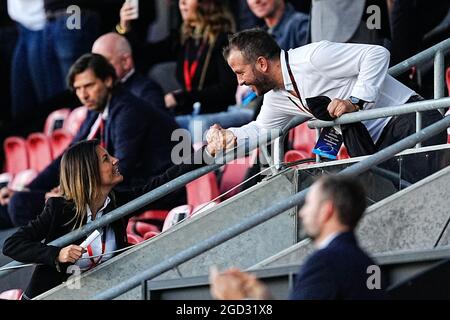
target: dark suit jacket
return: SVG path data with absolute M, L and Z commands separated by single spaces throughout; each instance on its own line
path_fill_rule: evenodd
M 109 106 L 109 114 L 105 126 L 105 134 L 106 148 L 110 154 L 119 159 L 120 171 L 124 177 L 124 184 L 129 185 L 142 184 L 147 177 L 158 175 L 171 166 L 171 151 L 176 143 L 171 141 L 171 133 L 179 127 L 170 115 L 152 107 L 128 92 L 119 86 L 113 92 Z M 34 179 L 28 186 L 31 190 L 38 190 L 47 191 L 59 184 L 59 169 L 61 156 L 55 160 Z M 72 144 L 87 138 L 91 128 L 98 116 L 97 112 L 90 110 L 78 133 L 73 139 Z
M 164 94 L 163 90 L 159 84 L 149 78 L 145 77 L 141 74 L 139 72 L 135 71 L 126 81 L 122 83 L 123 87 L 135 96 L 143 100 L 155 108 L 163 111 L 168 113 L 168 110 L 165 106 L 164 98 Z
M 369 290 L 366 283 L 368 279 L 372 274 L 367 272 L 367 267 L 376 264 L 358 245 L 353 232 L 347 232 L 339 235 L 326 247 L 315 252 L 304 264 L 297 275 L 293 289 L 290 295 L 290 299 L 296 300 L 327 299 L 383 299 L 385 286 L 382 279 L 382 290 Z
M 135 57 L 137 68 L 144 71 L 154 64 L 167 61 L 176 61 L 176 78 L 183 88 L 173 93 L 178 104 L 175 110 L 177 114 L 185 114 L 192 113 L 193 109 L 193 105 L 196 101 L 201 103 L 201 114 L 221 112 L 226 111 L 229 105 L 235 104 L 235 94 L 237 86 L 237 80 L 235 75 L 224 58 L 222 52 L 223 48 L 228 44 L 228 35 L 224 33 L 219 33 L 212 49 L 211 56 L 206 71 L 203 88 L 198 90 L 201 74 L 206 60 L 207 50 L 206 48 L 199 57 L 199 64 L 192 80 L 192 91 L 188 92 L 185 86 L 183 67 L 186 54 L 194 61 L 200 43 L 193 39 L 189 39 L 183 45 L 180 40 L 181 35 L 177 32 L 173 32 L 165 39 L 159 42 L 151 43 L 144 43 L 137 41 L 132 31 L 126 35 L 132 46 Z
M 43 211 L 37 218 L 21 228 L 4 242 L 3 254 L 23 263 L 34 263 L 41 264 L 36 267 L 29 285 L 25 293 L 27 297 L 32 298 L 58 285 L 67 279 L 66 270 L 69 264 L 61 265 L 61 272 L 57 271 L 55 262 L 61 248 L 46 244 L 72 231 L 75 221 L 70 221 L 74 216 L 74 203 L 61 197 L 56 197 L 48 200 Z M 106 214 L 116 208 L 153 189 L 177 177 L 203 165 L 181 164 L 170 168 L 162 175 L 148 179 L 147 184 L 139 187 L 134 187 L 122 192 L 113 192 L 110 196 L 112 200 L 105 210 Z M 112 223 L 118 249 L 127 246 L 126 228 L 129 216 Z M 80 238 L 72 243 L 78 245 L 86 238 Z M 154 207 L 154 202 L 144 209 Z M 87 224 L 85 218 L 82 225 Z

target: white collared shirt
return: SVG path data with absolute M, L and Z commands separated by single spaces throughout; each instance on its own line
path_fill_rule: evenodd
M 97 135 L 101 121 L 101 120 L 106 121 L 108 117 L 109 113 L 109 100 L 105 108 L 102 113 L 100 113 L 97 119 L 92 126 L 88 135 L 86 139 L 89 140 L 93 139 Z
M 321 96 L 327 96 L 331 99 L 337 98 L 347 99 L 351 96 L 370 102 L 363 108 L 370 109 L 404 104 L 415 92 L 387 74 L 389 62 L 389 52 L 381 46 L 358 44 L 335 43 L 327 41 L 322 41 L 289 50 L 289 63 L 300 93 L 303 105 L 307 105 L 305 98 Z M 284 85 L 284 90 L 272 90 L 264 95 L 264 101 L 259 115 L 256 120 L 239 128 L 230 128 L 238 139 L 238 143 L 242 142 L 245 138 L 254 139 L 265 129 L 281 128 L 293 117 L 304 113 L 288 99 L 290 98 L 300 105 L 300 100 L 287 91 L 294 89 L 289 76 L 285 61 L 283 49 L 280 55 L 280 59 Z M 374 142 L 378 140 L 384 127 L 391 117 L 362 122 L 367 128 Z
M 135 68 L 132 68 L 125 76 L 120 79 L 120 81 L 121 83 L 125 83 L 135 72 Z
M 16 21 L 28 29 L 34 31 L 42 30 L 46 23 L 46 17 L 43 0 L 8 0 L 7 7 L 8 13 L 12 20 Z
M 111 252 L 116 250 L 117 248 L 116 240 L 114 231 L 110 225 L 99 230 L 100 234 L 90 245 L 90 249 L 92 250 L 92 255 L 95 256 L 105 253 Z M 114 254 L 107 254 L 101 257 L 92 258 L 92 260 L 89 257 L 89 253 L 88 251 L 83 254 L 81 259 L 77 260 L 75 265 L 79 266 L 82 271 L 85 271 L 90 269 L 93 263 L 93 259 L 95 262 L 99 261 L 104 262 L 110 259 Z M 109 197 L 107 197 L 104 204 L 98 211 L 96 215 L 96 219 L 100 218 L 103 214 L 104 209 L 107 207 L 111 200 Z M 87 223 L 92 222 L 92 212 L 88 204 L 86 208 L 87 212 Z M 102 239 L 105 239 L 105 249 L 103 253 L 103 243 Z M 106 232 L 105 236 L 102 234 Z
M 335 232 L 326 237 L 326 238 L 316 245 L 316 247 L 319 251 L 319 249 L 323 249 L 327 247 L 334 239 L 342 233 L 343 232 Z

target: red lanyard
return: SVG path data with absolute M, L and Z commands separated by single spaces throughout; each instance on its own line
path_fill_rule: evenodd
M 289 97 L 288 97 L 293 104 L 298 107 L 301 111 L 306 113 L 308 114 L 312 114 L 307 107 L 304 106 L 302 101 L 300 93 L 296 82 L 290 67 L 289 60 L 289 55 L 287 51 L 284 51 L 285 55 L 285 60 L 289 76 L 291 80 L 292 84 L 301 104 L 301 106 L 297 104 L 294 100 Z
M 188 40 L 185 53 L 185 57 L 183 66 L 184 78 L 186 89 L 188 92 L 192 91 L 192 82 L 198 67 L 199 61 L 202 54 L 206 46 L 207 40 L 203 39 L 201 44 L 198 50 L 197 51 L 195 60 L 190 65 L 189 58 L 189 42 Z
M 96 262 L 94 258 L 90 258 L 91 264 L 89 267 L 90 270 L 100 263 L 105 252 L 106 246 L 106 231 L 104 228 L 103 233 L 101 238 L 102 244 L 102 251 L 100 257 L 99 256 Z M 90 257 L 94 256 L 91 245 L 89 244 L 87 247 L 88 254 Z
M 101 118 L 100 123 L 100 143 L 101 147 L 105 148 L 106 150 L 106 145 L 104 133 L 104 122 L 103 118 Z

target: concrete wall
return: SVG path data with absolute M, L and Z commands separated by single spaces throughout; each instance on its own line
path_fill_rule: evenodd
M 291 182 L 294 172 L 290 172 L 261 183 L 212 209 L 204 212 L 175 226 L 139 247 L 134 248 L 112 259 L 93 270 L 82 275 L 80 279 L 81 288 L 76 290 L 70 289 L 64 284 L 40 296 L 41 299 L 90 299 L 96 294 L 129 278 L 157 264 L 179 252 L 217 233 L 270 206 L 276 201 L 280 201 L 295 192 L 295 184 Z M 248 268 L 256 262 L 269 257 L 297 242 L 296 214 L 292 209 L 243 234 L 183 264 L 173 271 L 168 272 L 160 277 L 161 279 L 203 275 L 208 273 L 210 266 L 214 264 L 221 268 L 236 266 L 243 268 Z M 138 289 L 120 298 L 133 299 L 140 299 L 140 290 Z

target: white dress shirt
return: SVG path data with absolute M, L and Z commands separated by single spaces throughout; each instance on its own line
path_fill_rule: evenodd
M 92 256 L 95 256 L 114 251 L 118 248 L 117 247 L 114 231 L 110 225 L 99 230 L 100 234 L 90 245 Z M 93 266 L 93 259 L 97 265 L 100 262 L 104 262 L 111 258 L 114 254 L 107 254 L 101 257 L 89 258 L 89 252 L 85 252 L 80 259 L 76 261 L 75 265 L 79 266 L 82 271 L 88 270 Z M 100 210 L 96 213 L 96 219 L 100 218 L 103 214 L 104 209 L 107 207 L 111 200 L 107 197 L 104 204 Z M 87 223 L 93 222 L 91 209 L 87 205 Z M 105 239 L 105 249 L 103 253 L 103 243 L 102 239 Z M 106 231 L 106 235 L 102 234 Z
M 335 43 L 327 41 L 322 41 L 289 50 L 289 63 L 300 94 L 303 105 L 307 105 L 305 98 L 320 96 L 327 96 L 331 99 L 337 98 L 346 99 L 353 96 L 368 102 L 364 108 L 370 109 L 404 104 L 415 92 L 402 84 L 387 74 L 390 56 L 388 51 L 382 47 L 373 45 Z M 299 99 L 287 91 L 294 90 L 287 69 L 283 49 L 280 56 L 281 67 L 284 83 L 284 90 L 272 90 L 264 95 L 264 101 L 259 115 L 256 120 L 239 128 L 230 128 L 238 139 L 238 143 L 242 143 L 245 138 L 254 139 L 264 130 L 283 127 L 294 116 L 305 113 L 292 103 L 289 98 L 300 104 Z M 372 120 L 362 122 L 367 128 L 374 142 L 378 140 L 383 129 L 391 117 Z
M 7 5 L 8 13 L 11 19 L 19 23 L 25 27 L 30 30 L 36 31 L 41 30 L 44 28 L 46 21 L 46 17 L 43 0 L 8 0 Z

